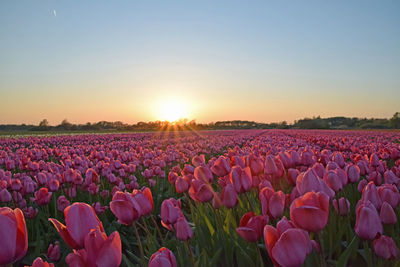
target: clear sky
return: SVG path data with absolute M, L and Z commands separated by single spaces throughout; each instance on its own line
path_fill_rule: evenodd
M 100 120 L 134 122 L 163 119 L 170 108 L 180 106 L 179 115 L 202 122 L 237 119 L 252 120 L 263 122 L 291 121 L 307 116 L 323 116 L 391 117 L 400 107 L 400 1 L 257 1 L 33 1 L 1 0 L 0 5 L 0 123 L 37 123 L 46 117 L 51 124 L 58 124 L 65 118 L 74 123 L 94 122 Z

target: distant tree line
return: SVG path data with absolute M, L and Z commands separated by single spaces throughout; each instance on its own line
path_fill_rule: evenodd
M 306 118 L 295 121 L 293 125 L 291 125 L 292 128 L 309 129 L 400 129 L 400 112 L 396 112 L 391 119 L 361 118 L 333 117 L 327 118 L 321 118 L 320 116 L 311 118 Z
M 103 131 L 101 132 L 114 131 L 158 131 L 163 130 L 167 131 L 180 130 L 208 130 L 231 129 L 400 129 L 400 112 L 396 112 L 391 119 L 359 118 L 337 117 L 323 118 L 319 117 L 306 118 L 294 121 L 294 124 L 289 124 L 285 121 L 277 123 L 262 123 L 251 121 L 238 120 L 226 121 L 220 121 L 208 123 L 197 123 L 193 120 L 182 119 L 173 123 L 167 121 L 139 122 L 135 124 L 127 124 L 120 121 L 113 122 L 101 121 L 96 123 L 76 124 L 71 123 L 64 119 L 59 125 L 53 126 L 49 125 L 47 119 L 42 120 L 38 125 L 14 124 L 0 125 L 0 131 L 5 131 L 9 132 L 18 131 L 51 131 L 60 132 L 71 131 L 94 132 Z

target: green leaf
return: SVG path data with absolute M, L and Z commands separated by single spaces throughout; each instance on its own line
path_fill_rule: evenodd
M 354 252 L 358 247 L 359 240 L 357 236 L 358 235 L 355 235 L 349 245 L 346 249 L 341 255 L 338 260 L 336 264 L 336 267 L 345 267 L 347 266 L 347 262 L 349 258 Z
M 123 262 L 127 265 L 125 266 L 131 267 L 135 267 L 135 265 L 127 258 L 125 254 L 122 254 L 122 262 Z
M 217 251 L 212 258 L 209 263 L 210 265 L 208 266 L 217 266 L 217 262 L 220 258 L 220 255 L 222 251 L 222 247 L 220 247 Z
M 212 225 L 207 216 L 203 216 L 203 220 L 204 219 L 207 226 L 210 232 L 210 233 L 212 237 L 215 231 L 214 227 Z

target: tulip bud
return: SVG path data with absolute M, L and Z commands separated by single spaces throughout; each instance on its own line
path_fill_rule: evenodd
M 356 210 L 356 218 L 355 231 L 357 235 L 364 239 L 369 240 L 373 240 L 377 235 L 382 234 L 383 229 L 382 228 L 382 224 L 380 218 L 374 205 L 368 200 L 363 201 L 361 199 Z
M 193 230 L 192 229 L 189 225 L 187 221 L 183 215 L 177 219 L 177 220 L 174 226 L 174 227 L 176 231 L 176 235 L 179 240 L 184 241 L 188 240 L 188 239 L 192 238 L 193 234 Z
M 349 200 L 344 198 L 345 197 L 341 197 L 338 202 L 335 198 L 333 201 L 333 205 L 336 212 L 341 216 L 346 216 L 350 211 L 350 204 Z
M 383 224 L 395 224 L 397 221 L 397 217 L 391 205 L 386 202 L 384 202 L 381 207 L 380 214 L 380 218 Z
M 50 201 L 52 194 L 52 193 L 47 190 L 49 189 L 42 187 L 44 188 L 40 188 L 39 191 L 35 192 L 35 202 L 40 206 L 47 205 Z
M 177 267 L 177 264 L 176 259 L 173 253 L 168 249 L 164 247 L 161 248 L 151 256 L 150 261 L 149 259 L 148 267 L 158 267 L 162 266 Z
M 373 245 L 375 253 L 379 256 L 387 260 L 391 260 L 399 258 L 400 252 L 399 248 L 396 245 L 392 238 L 387 236 L 382 235 L 378 238 L 374 240 Z
M 48 263 L 47 261 L 43 261 L 42 258 L 38 257 L 34 260 L 34 261 L 31 267 L 54 267 L 54 264 L 52 263 Z
M 59 243 L 57 240 L 54 244 L 50 244 L 48 248 L 47 255 L 47 257 L 51 260 L 55 262 L 59 260 L 61 256 Z

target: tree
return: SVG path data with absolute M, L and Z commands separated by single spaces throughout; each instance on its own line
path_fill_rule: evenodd
M 67 119 L 64 119 L 58 127 L 65 130 L 70 129 L 72 125 Z
M 39 124 L 39 127 L 43 128 L 47 128 L 49 125 L 48 120 L 47 119 L 43 119 Z
M 400 128 L 400 112 L 396 112 L 390 120 L 390 124 L 392 128 L 398 128 L 396 129 Z

